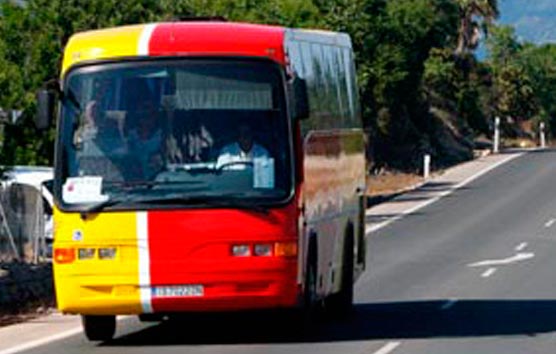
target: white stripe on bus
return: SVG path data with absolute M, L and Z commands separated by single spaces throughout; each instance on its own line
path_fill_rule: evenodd
M 150 274 L 150 259 L 148 239 L 148 217 L 147 212 L 141 211 L 137 213 L 137 237 L 138 245 L 139 267 L 139 279 L 140 293 L 142 309 L 144 313 L 152 313 L 152 300 Z
M 147 24 L 142 31 L 141 35 L 140 36 L 138 47 L 138 55 L 142 55 L 147 56 L 149 55 L 149 45 L 152 34 L 156 26 L 156 24 Z

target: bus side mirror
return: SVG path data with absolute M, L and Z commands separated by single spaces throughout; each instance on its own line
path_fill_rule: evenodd
M 37 129 L 44 130 L 50 127 L 53 119 L 54 114 L 55 98 L 56 98 L 55 94 L 52 90 L 46 89 L 41 89 L 37 95 L 37 110 L 35 118 L 35 125 Z
M 301 120 L 309 118 L 310 111 L 309 106 L 308 92 L 306 80 L 296 77 L 293 81 L 292 85 L 293 101 L 294 107 L 293 114 L 293 118 L 297 120 Z

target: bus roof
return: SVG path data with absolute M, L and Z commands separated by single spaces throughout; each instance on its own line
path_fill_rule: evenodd
M 73 65 L 88 61 L 129 57 L 162 56 L 185 56 L 189 55 L 202 56 L 249 56 L 268 57 L 278 62 L 284 62 L 284 38 L 285 28 L 274 26 L 242 23 L 224 22 L 167 22 L 141 25 L 132 25 L 84 32 L 76 34 L 70 38 L 65 50 L 62 75 Z

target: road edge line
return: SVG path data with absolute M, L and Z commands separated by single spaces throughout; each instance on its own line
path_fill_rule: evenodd
M 401 342 L 389 342 L 380 348 L 375 352 L 372 354 L 388 354 L 394 351 L 397 347 L 401 345 Z
M 0 350 L 0 354 L 13 354 L 32 349 L 42 346 L 42 345 L 60 340 L 76 335 L 82 332 L 82 327 L 77 327 L 57 334 L 35 340 L 3 350 Z
M 82 325 L 78 325 L 78 326 L 53 335 L 37 339 L 18 345 L 8 348 L 4 349 L 0 349 L 0 354 L 13 354 L 18 353 L 29 350 L 34 349 L 43 345 L 65 339 L 83 333 Z M 121 322 L 133 317 L 134 316 L 128 315 L 123 315 L 116 318 L 117 322 Z
M 365 234 L 366 236 L 383 228 L 405 217 L 406 216 L 434 203 L 451 194 L 455 191 L 497 168 L 517 158 L 527 154 L 527 152 L 522 152 L 510 156 L 482 170 L 458 183 L 446 191 L 440 193 L 435 197 L 404 211 L 392 218 L 377 224 L 374 226 L 367 228 Z

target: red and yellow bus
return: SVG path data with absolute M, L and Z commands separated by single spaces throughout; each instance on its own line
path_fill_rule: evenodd
M 365 266 L 365 137 L 359 111 L 355 69 L 350 39 L 347 34 L 238 23 L 191 21 L 127 26 L 79 33 L 71 37 L 65 49 L 61 78 L 38 93 L 37 125 L 47 127 L 56 110 L 57 118 L 55 169 L 55 236 L 53 256 L 57 306 L 62 313 L 82 315 L 85 334 L 91 340 L 107 340 L 114 335 L 117 315 L 138 315 L 143 319 L 179 313 L 265 309 L 312 308 L 323 303 L 330 311 L 348 311 L 353 301 L 353 283 Z

